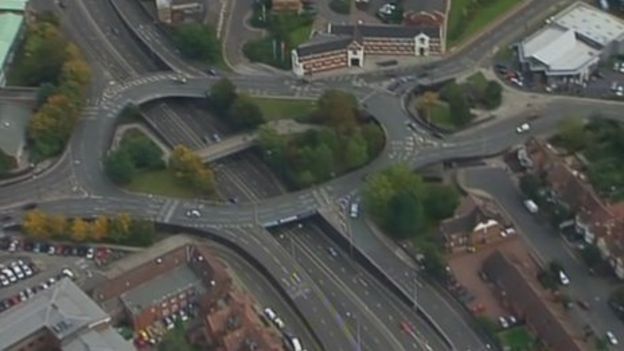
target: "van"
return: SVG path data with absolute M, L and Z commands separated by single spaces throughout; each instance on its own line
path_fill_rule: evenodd
M 536 203 L 532 200 L 529 199 L 524 201 L 524 205 L 529 212 L 533 214 L 537 213 L 539 209 Z
M 350 217 L 353 218 L 358 218 L 359 214 L 359 204 L 355 202 L 352 202 L 350 206 Z
M 292 337 L 291 336 L 290 341 L 293 348 L 293 351 L 303 351 L 303 349 L 301 343 L 298 339 L 297 337 Z

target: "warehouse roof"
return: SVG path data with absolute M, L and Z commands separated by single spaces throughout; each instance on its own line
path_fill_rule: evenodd
M 592 42 L 601 46 L 606 46 L 612 41 L 620 39 L 624 37 L 624 22 L 606 12 L 585 3 L 577 2 L 569 7 L 556 17 L 553 22 L 562 27 L 573 31 L 578 35 Z
M 28 301 L 0 314 L 0 349 L 4 350 L 36 333 L 42 329 L 47 329 L 53 336 L 64 344 L 63 350 L 93 350 L 95 346 L 104 351 L 110 350 L 121 351 L 135 349 L 129 344 L 122 341 L 116 333 L 102 333 L 94 327 L 110 321 L 110 317 L 77 286 L 70 279 L 66 278 L 59 281 L 49 289 L 40 292 Z
M 525 58 L 532 58 L 544 64 L 552 71 L 574 71 L 584 66 L 594 60 L 598 59 L 599 50 L 593 48 L 577 38 L 574 30 L 565 29 L 555 26 L 549 26 L 522 42 L 521 48 Z
M 29 0 L 4 0 L 0 1 L 0 11 L 18 11 L 22 12 L 25 11 L 28 1 Z
M 23 15 L 8 12 L 6 13 L 0 13 L 0 68 L 4 67 L 9 55 L 11 47 L 16 39 L 23 22 Z

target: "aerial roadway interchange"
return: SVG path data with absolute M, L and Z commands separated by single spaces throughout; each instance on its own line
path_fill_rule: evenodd
M 19 218 L 24 204 L 35 201 L 46 211 L 84 217 L 122 212 L 190 230 L 196 233 L 227 240 L 247 251 L 280 282 L 291 282 L 293 273 L 300 277 L 301 285 L 295 288 L 284 283 L 283 289 L 308 321 L 322 348 L 329 350 L 354 350 L 360 342 L 362 350 L 398 350 L 429 349 L 486 350 L 486 344 L 471 327 L 459 307 L 450 303 L 380 242 L 361 219 L 353 220 L 357 242 L 366 242 L 366 247 L 360 248 L 407 296 L 417 295 L 418 307 L 431 319 L 429 323 L 351 259 L 349 252 L 340 250 L 335 257 L 327 253 L 328 239 L 319 234 L 315 222 L 305 218 L 334 210 L 339 199 L 357 194 L 365 178 L 396 163 L 387 147 L 379 157 L 367 166 L 314 188 L 286 194 L 257 202 L 228 206 L 197 200 L 169 199 L 125 192 L 112 185 L 102 173 L 101 160 L 109 145 L 117 117 L 124 106 L 169 97 L 203 97 L 217 78 L 207 76 L 184 62 L 166 47 L 146 44 L 153 53 L 145 54 L 126 36 L 109 37 L 102 35 L 102 27 L 110 16 L 112 24 L 120 22 L 107 2 L 87 1 L 71 2 L 62 12 L 51 1 L 33 0 L 33 7 L 54 10 L 62 19 L 63 29 L 84 49 L 94 69 L 94 83 L 90 101 L 65 153 L 58 163 L 33 179 L 0 189 L 0 210 Z M 514 128 L 529 112 L 520 110 L 513 116 L 508 116 L 477 130 L 469 130 L 440 141 L 423 129 L 415 132 L 431 143 L 406 156 L 404 160 L 413 169 L 441 161 L 494 154 L 525 139 L 528 134 L 516 135 Z M 541 13 L 555 1 L 542 1 L 514 15 L 514 20 L 502 24 L 469 47 L 447 59 L 424 68 L 416 67 L 396 72 L 405 76 L 443 78 L 451 77 L 485 62 L 496 46 L 501 45 L 517 30 L 517 23 Z M 404 140 L 413 133 L 404 126 L 410 118 L 402 107 L 403 96 L 364 86 L 353 87 L 349 81 L 320 80 L 305 92 L 309 98 L 315 98 L 330 87 L 352 92 L 372 116 L 384 126 L 387 142 Z M 532 133 L 547 133 L 555 128 L 559 120 L 572 112 L 587 115 L 597 111 L 608 117 L 621 119 L 621 105 L 599 101 L 559 97 L 550 99 L 543 112 L 544 117 L 533 124 Z M 261 91 L 268 96 L 300 96 L 297 79 L 274 76 L 248 76 L 232 74 L 228 75 L 241 91 Z M 414 336 L 400 331 L 399 323 L 405 319 L 415 326 Z M 381 74 L 365 74 L 358 78 L 371 83 L 385 79 Z M 187 218 L 187 209 L 203 207 L 202 218 Z M 419 81 L 415 78 L 397 90 L 407 94 Z M 181 86 L 172 79 L 182 74 L 188 75 L 188 82 Z M 293 218 L 302 228 L 293 223 L 273 228 L 272 224 L 280 223 Z M 326 193 L 330 201 L 318 199 L 318 192 Z M 156 65 L 149 55 L 162 58 Z

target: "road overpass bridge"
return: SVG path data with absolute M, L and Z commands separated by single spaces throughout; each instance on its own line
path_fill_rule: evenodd
M 201 158 L 204 163 L 212 162 L 247 149 L 257 144 L 258 140 L 258 132 L 252 132 L 250 133 L 243 133 L 232 136 L 198 150 L 196 150 L 196 154 Z M 282 135 L 298 133 L 302 133 L 314 129 L 319 129 L 319 126 L 304 124 L 291 120 L 269 121 L 266 125 L 275 130 L 278 134 Z

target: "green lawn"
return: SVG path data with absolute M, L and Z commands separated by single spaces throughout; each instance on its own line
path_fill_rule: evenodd
M 534 351 L 534 340 L 533 336 L 529 333 L 525 327 L 519 326 L 504 331 L 499 333 L 499 337 L 503 346 L 509 348 L 509 351 Z
M 260 107 L 266 120 L 289 119 L 296 119 L 308 116 L 311 113 L 316 109 L 316 103 L 312 100 L 290 99 L 268 98 L 252 97 L 253 101 Z
M 440 127 L 443 128 L 454 130 L 456 127 L 451 119 L 450 110 L 448 103 L 441 101 L 431 110 L 431 122 Z
M 290 37 L 293 47 L 296 47 L 310 39 L 310 35 L 312 28 L 312 24 L 308 24 L 310 25 L 304 25 L 297 28 L 293 31 L 291 32 Z
M 484 6 L 480 6 L 475 10 L 473 10 L 471 15 L 465 16 L 466 10 L 474 0 L 453 0 L 449 15 L 448 24 L 447 47 L 450 47 L 460 43 L 475 34 L 497 18 L 510 10 L 514 5 L 518 4 L 523 0 L 491 0 L 490 3 Z
M 182 198 L 191 198 L 196 197 L 197 194 L 191 189 L 183 186 L 175 179 L 171 171 L 164 169 L 163 170 L 147 171 L 139 172 L 125 188 L 134 192 L 145 193 Z

